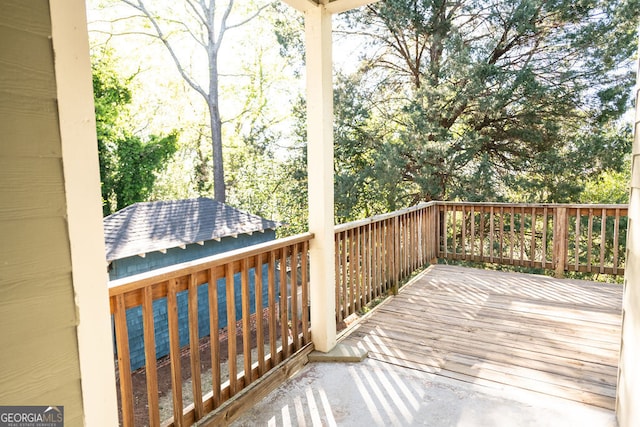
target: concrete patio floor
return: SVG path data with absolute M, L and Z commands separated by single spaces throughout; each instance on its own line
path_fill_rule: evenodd
M 372 359 L 366 359 L 359 363 L 309 363 L 298 373 L 271 393 L 231 425 L 238 426 L 430 426 L 438 427 L 463 426 L 511 427 L 515 426 L 602 427 L 617 426 L 614 411 L 504 385 L 486 386 L 460 381 Z

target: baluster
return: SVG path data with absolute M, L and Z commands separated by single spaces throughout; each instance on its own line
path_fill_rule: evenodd
M 149 426 L 159 425 L 160 421 L 158 395 L 158 390 L 156 352 L 152 295 L 152 286 L 146 286 L 143 291 L 143 299 L 142 308 L 144 337 L 145 359 L 145 368 L 147 387 L 147 393 L 149 420 Z
M 291 277 L 291 327 L 293 342 L 293 352 L 297 351 L 300 347 L 298 309 L 298 276 L 299 254 L 299 244 L 294 244 L 290 259 Z
M 580 236 L 581 232 L 580 228 L 581 224 L 581 214 L 579 206 L 576 210 L 575 233 L 575 272 L 579 271 L 580 263 Z
M 114 318 L 119 377 L 121 396 L 121 404 L 123 424 L 126 427 L 134 425 L 134 411 L 133 392 L 131 372 L 129 343 L 124 294 L 120 294 L 115 297 Z
M 303 244 L 301 267 L 302 293 L 302 322 L 304 345 L 308 344 L 311 340 L 309 330 L 309 309 L 308 305 L 309 297 L 308 272 L 308 259 L 309 245 L 308 241 L 304 241 Z
M 288 248 L 284 246 L 281 250 L 280 267 L 280 322 L 282 345 L 282 360 L 286 359 L 289 355 L 289 339 L 288 310 L 289 283 L 287 277 L 287 268 Z
M 171 369 L 173 408 L 174 426 L 183 426 L 183 409 L 182 386 L 179 333 L 178 311 L 176 289 L 177 288 L 176 279 L 169 279 L 167 301 L 168 317 L 168 323 L 170 350 L 170 359 Z
M 237 351 L 236 328 L 235 288 L 233 267 L 232 263 L 225 264 L 226 296 L 227 318 L 227 333 L 228 355 L 229 389 L 230 397 L 234 396 L 238 391 L 237 372 Z
M 620 209 L 616 208 L 615 212 L 614 229 L 613 255 L 613 274 L 616 275 L 618 274 L 619 252 L 619 239 L 620 217 Z
M 251 326 L 250 322 L 251 314 L 248 259 L 243 258 L 240 263 L 241 269 L 241 296 L 242 318 L 242 335 L 244 367 L 244 387 L 248 386 L 253 381 L 252 376 L 251 337 Z M 258 310 L 255 311 L 256 317 L 259 315 Z
M 198 299 L 196 280 L 195 274 L 189 275 L 188 290 L 188 318 L 190 353 L 191 375 L 193 398 L 196 420 L 201 419 L 204 414 L 204 410 L 202 398 L 201 373 L 201 366 L 199 346 Z
M 207 277 L 209 308 L 210 334 L 211 358 L 212 387 L 213 399 L 213 407 L 216 408 L 220 406 L 221 402 L 221 378 L 220 365 L 219 318 L 218 295 L 217 284 L 213 268 L 207 269 Z
M 265 360 L 265 344 L 264 333 L 263 314 L 264 310 L 263 293 L 263 254 L 257 254 L 255 257 L 255 296 L 256 318 L 256 339 L 258 363 L 258 377 L 262 377 L 266 371 Z

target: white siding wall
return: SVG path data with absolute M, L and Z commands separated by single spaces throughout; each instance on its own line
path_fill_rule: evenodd
M 619 371 L 617 411 L 618 422 L 621 427 L 640 426 L 640 102 L 640 89 L 636 94 L 636 109 L 632 167 L 632 176 L 629 212 L 629 229 L 627 243 L 627 260 L 623 306 L 623 325 Z M 640 85 L 640 71 L 638 79 Z

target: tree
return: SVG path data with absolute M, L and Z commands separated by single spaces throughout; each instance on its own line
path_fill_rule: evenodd
M 127 80 L 121 78 L 110 65 L 111 57 L 107 54 L 101 58 L 94 57 L 92 67 L 100 172 L 102 186 L 103 214 L 107 215 L 136 202 L 145 201 L 151 193 L 156 177 L 155 173 L 162 169 L 167 161 L 177 150 L 177 133 L 173 132 L 166 136 L 151 135 L 145 139 L 133 134 L 126 124 L 127 106 L 131 101 L 131 92 L 127 86 Z
M 368 217 L 375 214 L 396 210 L 395 198 L 391 197 L 393 184 L 399 177 L 382 162 L 375 159 L 390 159 L 385 153 L 385 147 L 379 143 L 384 137 L 384 129 L 374 120 L 374 114 L 366 101 L 368 94 L 354 77 L 338 74 L 335 79 L 334 98 L 334 121 L 335 177 L 334 190 L 336 222 L 341 223 L 355 218 Z
M 230 0 L 225 3 L 219 0 L 183 0 L 169 7 L 162 13 L 150 8 L 144 0 L 120 0 L 124 3 L 134 8 L 151 27 L 151 32 L 142 31 L 142 33 L 160 40 L 170 55 L 180 75 L 188 85 L 204 99 L 208 109 L 212 153 L 214 192 L 214 198 L 222 203 L 226 202 L 226 191 L 222 136 L 222 121 L 220 112 L 219 75 L 219 53 L 225 36 L 228 31 L 241 26 L 253 20 L 268 4 L 257 7 L 244 18 L 234 23 L 230 23 L 230 18 L 234 5 L 234 0 Z M 205 74 L 191 67 L 190 59 L 181 54 L 181 47 L 186 43 L 195 44 L 204 54 L 207 67 Z M 198 74 L 204 74 L 204 78 L 198 78 Z
M 345 112 L 345 124 L 360 116 L 358 127 L 377 138 L 366 142 L 352 134 L 336 134 L 337 180 L 342 176 L 359 176 L 359 183 L 378 181 L 384 186 L 375 193 L 360 191 L 356 198 L 381 200 L 391 209 L 433 199 L 497 200 L 512 198 L 549 202 L 575 200 L 582 187 L 581 175 L 595 176 L 605 170 L 620 171 L 625 152 L 631 147 L 627 131 L 617 122 L 629 106 L 629 92 L 634 80 L 630 65 L 635 51 L 636 23 L 640 14 L 640 3 L 632 0 L 583 1 L 501 0 L 386 0 L 347 14 L 341 31 L 352 36 L 364 36 L 367 43 L 359 73 L 350 77 L 359 89 L 358 99 L 368 116 L 336 104 L 337 123 Z M 353 156 L 353 146 L 367 145 L 366 156 Z M 338 86 L 338 101 L 350 89 Z
M 278 230 L 280 234 L 291 235 L 308 231 L 308 202 L 307 145 L 306 114 L 306 104 L 302 97 L 294 104 L 293 114 L 298 119 L 294 130 L 297 142 L 291 149 L 288 158 L 281 164 L 281 171 L 282 179 L 285 184 L 281 189 L 282 195 L 282 203 L 279 208 L 282 218 L 286 221 L 288 228 Z
M 235 143 L 229 147 L 227 160 L 229 168 L 228 181 L 229 185 L 228 200 L 232 205 L 259 215 L 280 221 L 286 225 L 277 231 L 280 236 L 306 231 L 307 206 L 306 191 L 306 156 L 302 148 L 306 143 L 306 132 L 304 137 L 299 136 L 301 129 L 295 129 L 297 142 L 292 142 L 287 132 L 291 131 L 289 124 L 295 127 L 296 121 L 291 118 L 290 107 L 285 108 L 271 101 L 275 99 L 284 100 L 290 95 L 289 90 L 291 83 L 282 77 L 282 68 L 279 61 L 275 63 L 266 60 L 267 52 L 256 46 L 254 61 L 246 63 L 246 74 L 250 76 L 236 92 L 245 94 L 243 110 L 248 112 L 235 125 L 235 138 L 229 138 Z M 300 100 L 293 105 L 294 115 L 298 115 L 302 106 Z M 287 86 L 287 94 L 277 88 Z M 299 180 L 304 176 L 304 181 Z

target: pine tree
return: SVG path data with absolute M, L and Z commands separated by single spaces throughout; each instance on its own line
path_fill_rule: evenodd
M 632 0 L 578 1 L 509 0 L 505 1 L 386 0 L 347 14 L 340 31 L 352 36 L 365 36 L 366 44 L 359 72 L 336 86 L 336 159 L 337 182 L 356 191 L 348 199 L 357 216 L 367 209 L 355 206 L 384 204 L 387 210 L 435 199 L 501 200 L 506 199 L 544 202 L 577 200 L 584 181 L 604 171 L 617 171 L 626 166 L 622 160 L 630 148 L 629 130 L 618 121 L 630 105 L 629 93 L 634 79 L 632 63 L 636 44 L 636 25 L 640 12 L 640 3 Z M 355 128 L 342 133 L 340 123 L 353 123 Z

